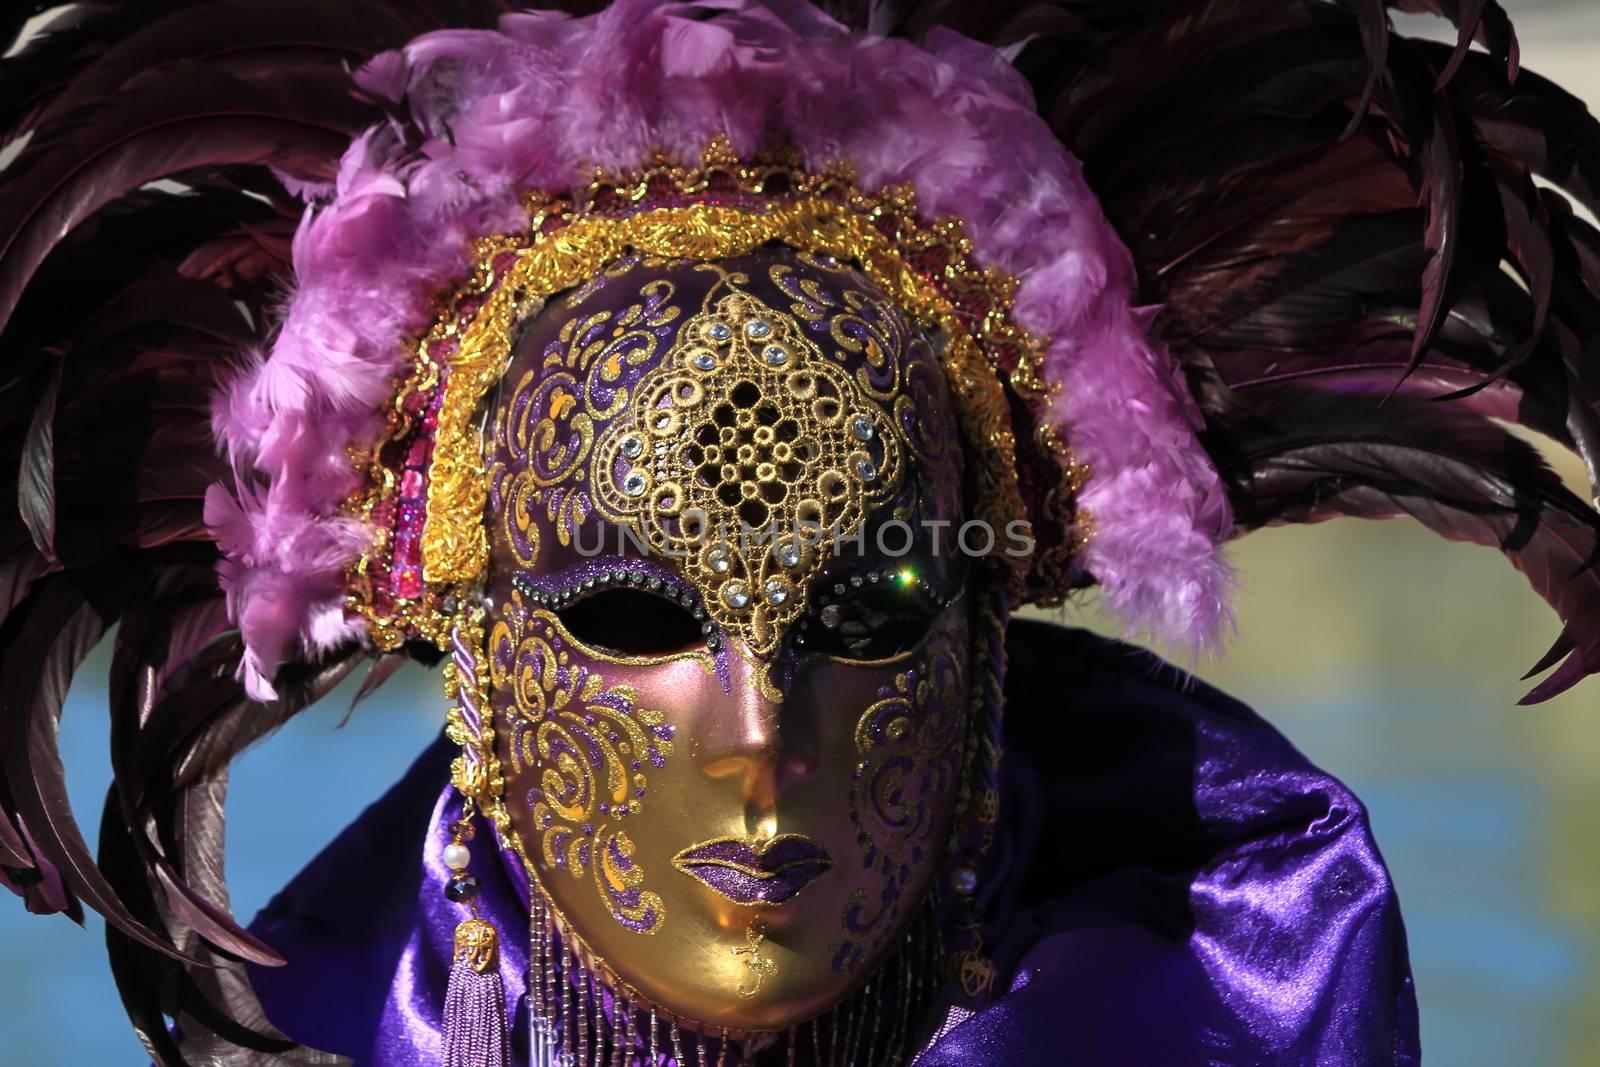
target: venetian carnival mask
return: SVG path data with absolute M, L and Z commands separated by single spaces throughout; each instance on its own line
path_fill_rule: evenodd
M 447 654 L 448 735 L 462 746 L 451 777 L 466 801 L 445 858 L 449 898 L 469 908 L 455 935 L 460 988 L 496 986 L 499 934 L 472 911 L 471 815 L 482 812 L 531 883 L 527 984 L 534 1062 L 602 1062 L 598 1049 L 690 1042 L 745 1063 L 786 1035 L 790 1055 L 809 1030 L 812 1060 L 905 1057 L 934 994 L 976 1002 L 994 978 L 982 946 L 975 891 L 995 821 L 1006 606 L 1066 588 L 1077 470 L 1046 422 L 1032 339 L 1009 320 L 1011 280 L 973 265 L 958 223 L 925 224 L 908 193 L 862 196 L 842 172 L 804 173 L 787 158 L 740 162 L 718 141 L 698 169 L 661 165 L 566 196 L 529 195 L 527 231 L 478 240 L 476 271 L 443 301 L 397 394 L 357 513 L 383 532 L 349 595 L 380 648 L 421 639 Z
M 949 532 L 961 526 L 961 446 L 948 391 L 926 335 L 864 277 L 832 260 L 773 248 L 713 263 L 629 258 L 549 305 L 522 333 L 492 417 L 490 692 L 513 837 L 566 935 L 632 996 L 710 1032 L 775 1030 L 817 1016 L 860 985 L 905 936 L 942 861 L 956 803 L 968 715 L 969 565 Z

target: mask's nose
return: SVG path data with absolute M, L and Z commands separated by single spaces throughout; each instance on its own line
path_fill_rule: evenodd
M 740 638 L 731 638 L 726 651 L 730 685 L 708 697 L 712 705 L 699 717 L 695 750 L 705 774 L 716 779 L 737 779 L 745 809 L 746 834 L 755 837 L 770 837 L 781 831 L 777 826 L 777 799 L 784 786 L 811 775 L 817 759 L 817 742 L 814 725 L 794 702 L 772 699 L 770 686 L 762 684 L 764 676 L 770 677 L 772 662 L 751 652 Z

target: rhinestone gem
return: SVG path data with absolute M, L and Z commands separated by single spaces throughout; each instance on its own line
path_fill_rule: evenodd
M 951 871 L 950 880 L 953 888 L 960 894 L 964 896 L 971 896 L 977 888 L 977 875 L 970 867 L 958 867 Z
M 725 341 L 730 338 L 732 332 L 730 327 L 724 323 L 717 322 L 710 325 L 707 331 L 708 335 L 714 340 L 719 341 Z
M 834 604 L 823 608 L 819 617 L 823 625 L 830 629 L 836 628 L 842 619 L 842 609 L 840 605 Z
M 789 593 L 787 584 L 779 579 L 769 579 L 762 588 L 768 602 L 773 605 L 780 605 L 787 600 Z
M 707 564 L 714 573 L 726 573 L 730 568 L 730 563 L 726 550 L 720 547 L 711 549 L 707 554 Z
M 746 327 L 747 334 L 752 338 L 761 339 L 768 337 L 772 331 L 771 324 L 759 318 L 748 323 Z
M 788 361 L 788 351 L 781 346 L 777 345 L 769 345 L 763 350 L 763 354 L 768 363 L 775 366 L 780 366 Z
M 626 458 L 635 459 L 641 455 L 644 447 L 642 439 L 636 435 L 630 434 L 625 437 L 621 443 L 621 452 Z
M 877 477 L 878 471 L 872 460 L 866 457 L 857 458 L 854 468 L 856 475 L 864 481 L 871 481 Z
M 703 351 L 694 355 L 693 362 L 694 366 L 703 371 L 709 371 L 714 369 L 717 364 L 715 357 L 709 352 Z
M 866 415 L 856 415 L 851 422 L 851 433 L 859 440 L 864 442 L 872 439 L 874 435 L 874 429 L 871 421 Z
M 451 902 L 460 903 L 473 899 L 479 895 L 479 883 L 475 876 L 468 874 L 459 874 L 449 880 L 445 889 L 445 895 Z
M 750 598 L 749 593 L 745 585 L 739 582 L 731 582 L 722 589 L 722 598 L 727 605 L 735 609 L 741 609 L 748 605 Z
M 792 541 L 780 543 L 774 547 L 773 555 L 782 566 L 792 568 L 800 563 L 802 553 L 798 545 Z
M 630 496 L 636 497 L 643 494 L 647 485 L 647 478 L 642 472 L 634 471 L 626 476 L 623 483 L 624 492 Z

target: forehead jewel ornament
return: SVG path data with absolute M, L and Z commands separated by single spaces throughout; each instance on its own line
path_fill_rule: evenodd
M 857 529 L 869 512 L 896 493 L 907 459 L 904 439 L 884 406 L 873 399 L 844 365 L 824 357 L 794 316 L 769 306 L 742 287 L 743 277 L 718 268 L 719 280 L 698 312 L 687 319 L 667 357 L 640 380 L 621 416 L 607 424 L 593 446 L 593 502 L 600 515 L 618 526 L 640 530 L 652 555 L 681 557 L 688 584 L 702 591 L 711 626 L 741 637 L 750 654 L 768 656 L 805 609 L 804 589 L 825 563 L 828 553 L 813 541 L 824 531 Z M 759 541 L 737 536 L 736 522 L 764 535 Z

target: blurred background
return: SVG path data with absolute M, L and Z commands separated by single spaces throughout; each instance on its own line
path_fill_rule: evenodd
M 1346 780 L 1367 803 L 1377 839 L 1393 871 L 1408 928 L 1428 1061 L 1451 1065 L 1600 1065 L 1600 863 L 1600 682 L 1537 708 L 1516 708 L 1520 675 L 1554 640 L 1557 620 L 1492 551 L 1445 543 L 1416 527 L 1345 520 L 1317 527 L 1259 532 L 1237 545 L 1239 634 L 1225 659 L 1198 666 L 1198 673 L 1255 706 L 1316 762 Z M 439 727 L 443 706 L 436 677 L 412 666 L 347 718 L 353 682 L 236 763 L 229 801 L 228 864 L 236 912 L 248 917 L 404 770 Z M 0 1064 L 116 1065 L 145 1062 L 126 1024 L 105 963 L 101 922 L 91 914 L 86 930 L 61 917 L 33 918 L 8 898 L 0 901 L 0 939 L 11 965 L 0 971 Z M 1600 5 L 1593 0 L 1504 0 L 1518 24 L 1524 63 L 1600 107 Z M 103 660 L 83 671 L 65 710 L 61 738 L 76 810 L 87 839 L 94 842 L 109 777 Z M 1115 632 L 1090 604 L 1069 610 L 1064 621 Z M 1401 30 L 1438 34 L 1432 20 L 1407 19 Z

